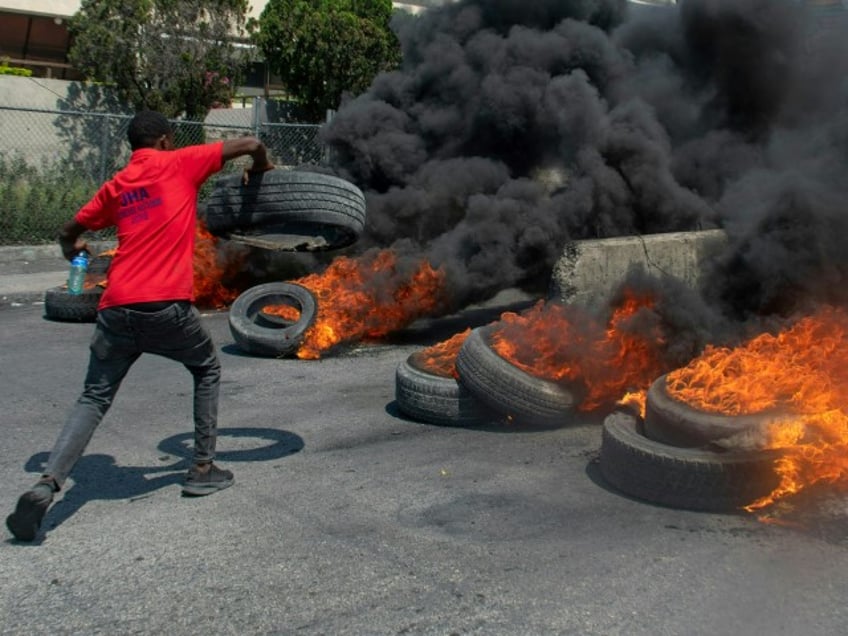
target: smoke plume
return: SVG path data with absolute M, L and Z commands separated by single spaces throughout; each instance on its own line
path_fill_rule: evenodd
M 331 150 L 333 170 L 361 187 L 366 194 L 369 220 L 360 248 L 395 246 L 402 254 L 425 259 L 449 272 L 452 302 L 458 307 L 512 286 L 538 291 L 546 286 L 554 263 L 570 240 L 721 227 L 729 232 L 731 249 L 711 279 L 704 303 L 715 311 L 736 318 L 772 312 L 790 312 L 814 300 L 847 300 L 848 251 L 841 245 L 847 229 L 845 168 L 848 151 L 848 51 L 831 18 L 797 3 L 768 0 L 690 0 L 662 7 L 642 7 L 620 0 L 459 0 L 415 17 L 401 15 L 394 25 L 403 46 L 404 68 L 378 76 L 365 93 L 348 99 L 321 134 Z

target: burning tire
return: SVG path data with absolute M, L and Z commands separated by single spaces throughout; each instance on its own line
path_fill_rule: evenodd
M 634 415 L 616 411 L 604 420 L 600 456 L 600 470 L 605 480 L 612 486 L 623 493 L 643 500 L 671 507 L 702 511 L 725 512 L 736 510 L 772 492 L 780 481 L 774 470 L 777 453 L 773 451 L 717 452 L 690 448 L 680 448 L 651 440 L 643 434 L 641 421 Z
M 463 344 L 457 357 L 456 366 L 461 382 L 480 403 L 494 412 L 516 423 L 547 427 L 561 426 L 568 423 L 568 415 L 579 401 L 573 390 L 561 384 L 532 376 L 500 357 L 489 345 L 490 327 L 481 327 L 473 330 Z
M 305 332 L 314 322 L 317 305 L 314 295 L 306 288 L 292 283 L 277 282 L 262 284 L 248 289 L 238 296 L 230 308 L 229 315 L 229 324 L 232 335 L 237 345 L 244 351 L 258 356 L 273 357 L 280 357 L 295 351 L 299 345 Z M 294 321 L 279 319 L 269 320 L 261 311 L 268 305 L 287 305 L 298 310 L 300 316 Z
M 218 178 L 206 203 L 205 218 L 208 230 L 213 234 L 224 235 L 244 243 L 276 250 L 297 251 L 317 251 L 341 248 L 354 243 L 365 227 L 365 199 L 361 190 L 349 182 L 334 176 L 303 171 L 277 169 L 251 176 L 247 185 L 243 185 L 241 173 Z
M 667 376 L 663 375 L 652 384 L 647 394 L 646 411 L 644 426 L 645 435 L 652 440 L 677 447 L 692 448 L 716 445 L 720 446 L 734 438 L 738 439 L 763 427 L 769 419 L 765 414 L 731 416 L 701 411 L 672 397 L 667 390 Z
M 405 414 L 418 421 L 440 425 L 457 426 L 471 426 L 482 423 L 485 419 L 483 410 L 477 401 L 462 384 L 452 377 L 429 372 L 420 359 L 421 353 L 415 352 L 397 366 L 395 395 L 398 408 Z
M 60 286 L 48 289 L 45 293 L 44 300 L 44 316 L 52 320 L 70 322 L 95 322 L 97 314 L 97 308 L 103 291 L 102 287 L 97 285 L 84 288 L 81 294 L 69 294 L 66 286 Z

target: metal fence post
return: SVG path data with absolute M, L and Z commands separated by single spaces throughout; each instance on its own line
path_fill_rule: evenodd
M 100 157 L 99 180 L 101 184 L 107 180 L 107 154 L 109 147 L 109 122 L 107 117 L 101 117 L 100 140 Z
M 259 109 L 260 105 L 260 97 L 254 95 L 253 102 L 253 135 L 258 138 L 259 137 L 260 119 Z

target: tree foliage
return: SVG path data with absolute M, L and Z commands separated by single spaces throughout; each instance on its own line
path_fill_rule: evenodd
M 356 94 L 364 91 L 379 72 L 393 69 L 400 62 L 400 45 L 390 26 L 392 0 L 269 0 L 258 21 L 253 21 L 254 39 L 272 72 L 279 75 L 290 94 L 301 101 L 303 108 L 314 121 L 320 121 L 327 109 L 337 109 L 345 91 Z
M 246 39 L 247 0 L 84 0 L 69 24 L 73 42 L 69 55 L 71 63 L 90 79 L 114 85 L 123 97 L 137 109 L 157 110 L 170 117 L 202 118 L 214 104 L 228 102 L 250 55 L 248 48 L 237 46 L 238 39 Z

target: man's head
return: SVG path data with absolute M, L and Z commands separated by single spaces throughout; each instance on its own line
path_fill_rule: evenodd
M 128 138 L 132 150 L 143 148 L 169 149 L 173 147 L 173 135 L 171 127 L 167 119 L 160 112 L 145 110 L 137 113 L 130 122 L 128 130 Z

